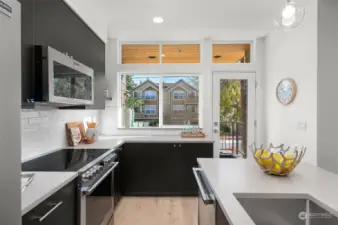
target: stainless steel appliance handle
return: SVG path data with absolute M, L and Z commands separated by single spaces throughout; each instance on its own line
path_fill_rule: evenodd
M 61 201 L 59 203 L 55 204 L 56 205 L 45 214 L 41 217 L 33 217 L 32 220 L 38 219 L 40 223 L 41 222 L 42 222 L 52 213 L 59 207 L 64 203 Z
M 90 187 L 82 187 L 81 190 L 82 193 L 87 195 L 91 193 L 103 180 L 104 179 L 118 166 L 119 162 L 115 162 L 113 166 L 107 171 L 106 172 L 99 180 Z
M 198 172 L 201 172 L 202 171 L 201 168 L 193 168 L 193 173 L 195 177 L 199 190 L 201 194 L 202 199 L 205 205 L 206 204 L 213 204 L 213 198 L 211 198 L 209 194 L 207 194 L 202 184 L 202 182 L 199 176 L 198 177 Z

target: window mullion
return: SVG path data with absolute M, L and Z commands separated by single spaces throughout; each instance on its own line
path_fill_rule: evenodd
M 160 44 L 159 47 L 159 55 L 160 59 L 159 63 L 162 64 L 162 53 L 163 55 L 162 50 L 162 44 Z
M 160 76 L 159 89 L 159 97 L 158 101 L 159 107 L 159 127 L 163 127 L 163 76 Z

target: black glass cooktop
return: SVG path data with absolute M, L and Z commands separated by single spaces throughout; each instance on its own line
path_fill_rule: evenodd
M 58 151 L 57 151 L 26 162 L 22 163 L 22 171 L 78 171 L 86 165 L 93 161 L 103 154 L 109 151 L 111 149 L 63 149 Z

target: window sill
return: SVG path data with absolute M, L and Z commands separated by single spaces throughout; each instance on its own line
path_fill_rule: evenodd
M 167 126 L 163 127 L 139 127 L 129 128 L 119 127 L 118 130 L 181 130 L 187 127 L 179 126 Z M 198 128 L 202 129 L 204 128 L 200 127 Z

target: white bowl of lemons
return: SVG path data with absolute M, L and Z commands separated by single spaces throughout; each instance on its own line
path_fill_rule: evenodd
M 266 173 L 274 175 L 285 176 L 291 173 L 295 168 L 299 164 L 306 152 L 306 147 L 302 147 L 298 149 L 296 146 L 292 151 L 290 148 L 284 149 L 284 144 L 277 146 L 273 146 L 271 143 L 268 148 L 263 148 L 263 146 L 257 149 L 253 143 L 251 146 L 253 153 L 254 158 L 257 163 Z

